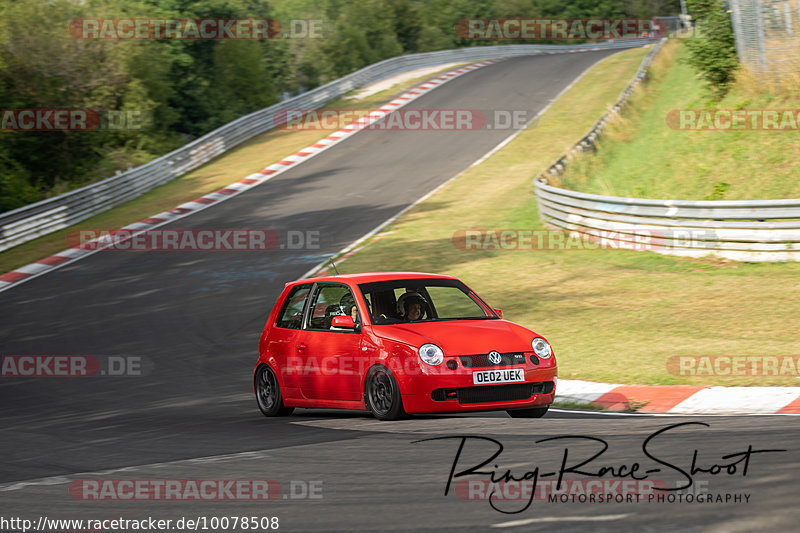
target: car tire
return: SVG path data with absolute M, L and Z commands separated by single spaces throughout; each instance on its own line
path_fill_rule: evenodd
M 365 382 L 365 404 L 368 410 L 379 420 L 395 420 L 403 418 L 406 414 L 402 404 L 401 394 L 396 380 L 388 368 L 381 366 L 373 366 L 368 373 Z
M 254 387 L 258 406 L 260 411 L 267 417 L 283 416 L 288 416 L 294 411 L 294 407 L 284 407 L 282 395 L 277 378 L 271 368 L 268 365 L 264 364 L 258 368 L 254 377 Z
M 526 409 L 506 410 L 510 417 L 515 418 L 540 418 L 544 416 L 548 411 L 549 405 L 548 406 L 533 408 Z

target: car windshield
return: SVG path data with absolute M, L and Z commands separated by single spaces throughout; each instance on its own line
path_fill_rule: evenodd
M 395 324 L 400 323 L 458 320 L 494 319 L 498 318 L 485 303 L 458 280 L 436 279 L 405 279 L 361 284 L 359 287 L 369 307 L 369 313 L 373 324 Z

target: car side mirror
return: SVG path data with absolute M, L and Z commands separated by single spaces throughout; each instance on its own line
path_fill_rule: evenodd
M 351 316 L 343 315 L 333 317 L 331 324 L 331 327 L 335 328 L 348 329 L 355 329 L 356 325 L 355 322 Z
M 503 318 L 503 314 L 501 309 L 493 309 L 493 310 L 498 316 L 498 317 L 502 319 Z

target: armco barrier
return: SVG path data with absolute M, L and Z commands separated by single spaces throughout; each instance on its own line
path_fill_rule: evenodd
M 668 254 L 698 257 L 710 254 L 738 261 L 777 261 L 800 260 L 800 199 L 748 201 L 680 201 L 615 197 L 575 192 L 551 186 L 537 179 L 535 184 L 540 214 L 548 224 L 565 230 L 606 236 L 621 241 L 630 242 L 631 249 L 646 249 Z M 651 246 L 641 246 L 641 235 L 650 236 Z
M 629 85 L 624 89 L 616 103 L 568 153 L 564 155 L 534 180 L 540 215 L 547 224 L 564 230 L 600 236 L 631 249 L 650 250 L 665 254 L 698 257 L 709 255 L 740 261 L 800 261 L 800 199 L 740 201 L 696 201 L 626 198 L 583 193 L 559 188 L 548 184 L 548 176 L 562 175 L 570 158 L 584 151 L 594 150 L 596 140 L 614 113 L 618 113 L 637 84 L 646 78 L 649 64 L 665 41 L 661 41 L 645 58 L 639 70 Z
M 53 198 L 0 214 L 0 251 L 77 223 L 131 199 L 192 170 L 230 149 L 282 123 L 285 111 L 295 109 L 317 109 L 329 101 L 360 87 L 400 72 L 458 62 L 469 62 L 513 56 L 641 47 L 643 41 L 619 41 L 578 45 L 515 45 L 476 47 L 400 56 L 377 63 L 300 95 L 233 121 L 158 159 L 101 181 Z

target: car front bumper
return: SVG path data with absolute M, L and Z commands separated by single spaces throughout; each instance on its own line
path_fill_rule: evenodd
M 523 369 L 526 381 L 485 385 L 474 385 L 472 375 L 474 371 L 488 370 L 486 368 L 466 369 L 460 368 L 458 372 L 449 373 L 444 369 L 424 373 L 406 379 L 400 386 L 404 409 L 409 413 L 465 412 L 487 410 L 500 410 L 546 406 L 554 401 L 557 378 L 557 369 L 555 365 L 543 368 L 518 365 L 503 368 L 510 369 Z

